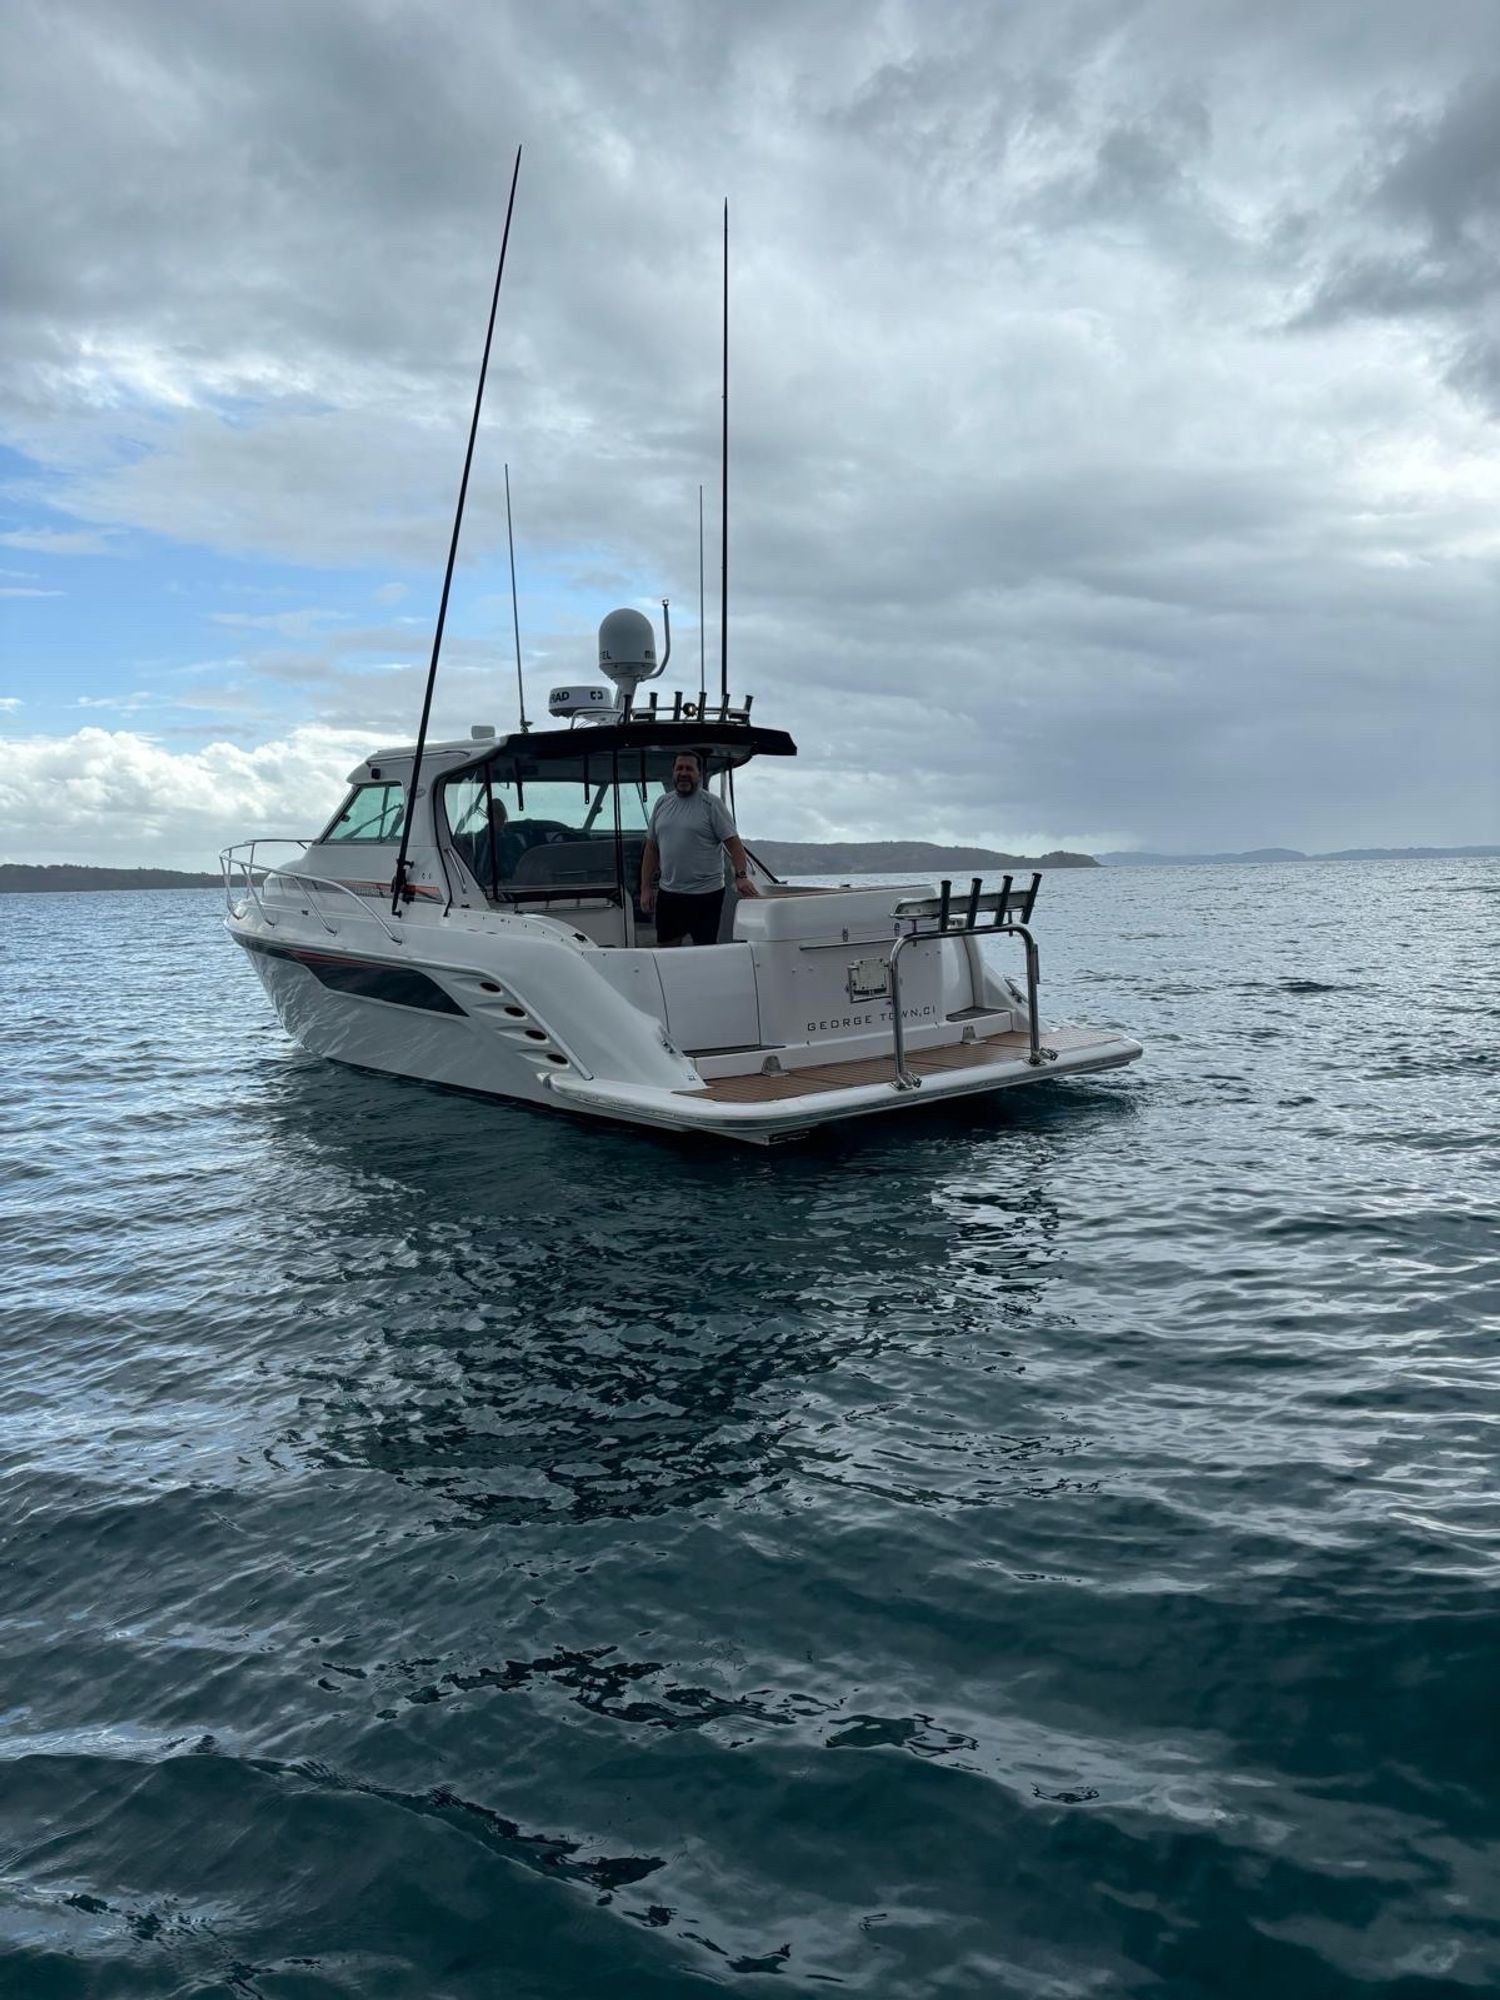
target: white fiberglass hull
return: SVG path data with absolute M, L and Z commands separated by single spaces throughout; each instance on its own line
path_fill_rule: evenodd
M 503 1035 L 469 1015 L 330 987 L 306 959 L 251 948 L 252 962 L 286 1032 L 309 1053 L 362 1068 L 413 1078 L 420 1081 L 533 1102 L 545 1102 L 541 1074 L 535 1058 L 515 1046 L 516 1037 Z
M 1141 1046 L 1129 1038 L 1106 1031 L 1069 1028 L 1042 1033 L 1042 1060 L 1034 1065 L 1027 1054 L 1011 1048 L 982 1064 L 923 1077 L 904 1087 L 895 1078 L 844 1085 L 828 1084 L 781 1098 L 745 1101 L 714 1096 L 711 1086 L 698 1092 L 624 1093 L 616 1086 L 559 1078 L 549 1086 L 552 1100 L 572 1109 L 758 1144 L 770 1144 L 803 1136 L 823 1126 L 905 1110 L 929 1108 L 1072 1075 L 1124 1066 L 1142 1055 Z
M 1141 1054 L 1140 1044 L 1108 1029 L 1040 1030 L 1042 1061 L 1030 1060 L 1029 1039 L 1011 1013 L 997 1012 L 973 1027 L 914 1029 L 916 1076 L 900 1083 L 885 1039 L 867 1033 L 824 1041 L 801 1070 L 761 1051 L 695 1062 L 598 967 L 609 954 L 579 951 L 549 926 L 528 923 L 446 937 L 414 928 L 401 954 L 268 930 L 236 915 L 227 927 L 252 961 L 287 1033 L 313 1054 L 376 1071 L 593 1117 L 762 1144 L 781 1142 L 851 1119 L 920 1108 L 1127 1064 Z M 698 959 L 698 974 L 707 974 L 706 954 L 677 954 L 673 959 Z

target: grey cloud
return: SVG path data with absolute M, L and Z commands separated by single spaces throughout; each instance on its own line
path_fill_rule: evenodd
M 317 583 L 265 618 L 268 647 L 193 699 L 251 719 L 293 714 L 402 735 L 424 668 L 514 141 L 528 145 L 439 701 L 444 729 L 509 712 L 502 461 L 511 463 L 524 571 L 541 603 L 522 604 L 529 684 L 590 672 L 592 619 L 611 603 L 671 594 L 683 649 L 697 597 L 697 483 L 708 486 L 711 621 L 716 627 L 718 199 L 734 214 L 733 677 L 808 739 L 812 780 L 851 813 L 867 771 L 919 832 L 939 795 L 955 827 L 1113 828 L 1160 846 L 1480 837 L 1497 587 L 1482 551 L 1493 504 L 1474 473 L 1409 489 L 1397 466 L 1429 447 L 1473 468 L 1488 441 L 1432 374 L 1473 394 L 1500 392 L 1493 296 L 1495 78 L 1489 10 L 1452 0 L 1416 9 L 1361 0 L 865 4 L 411 6 L 181 8 L 164 0 L 61 0 L 12 15 L 9 124 L 24 155 L 50 161 L 7 227 L 0 407 L 56 521 L 24 548 L 125 546 L 144 533 L 281 561 L 417 575 L 404 621 L 288 626 Z M 1414 345 L 1373 357 L 1360 328 L 1398 321 Z
M 1424 221 L 1435 240 L 1453 242 L 1472 228 L 1492 228 L 1500 218 L 1500 73 L 1475 76 L 1452 97 L 1436 120 L 1415 126 L 1376 189 L 1376 200 L 1396 214 L 1411 214 Z M 1491 61 L 1500 60 L 1500 43 L 1491 42 Z
M 1492 34 L 1488 47 L 1490 65 L 1456 85 L 1439 110 L 1422 117 L 1405 111 L 1389 122 L 1376 141 L 1379 163 L 1370 173 L 1361 208 L 1377 240 L 1348 246 L 1329 260 L 1292 325 L 1319 328 L 1354 316 L 1433 320 L 1440 330 L 1442 360 L 1450 382 L 1500 411 L 1500 43 Z

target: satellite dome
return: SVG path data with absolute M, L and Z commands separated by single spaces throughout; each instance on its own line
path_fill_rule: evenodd
M 645 615 L 631 608 L 621 608 L 608 613 L 600 624 L 598 638 L 599 667 L 602 673 L 619 687 L 628 700 L 640 682 L 659 673 L 652 623 Z

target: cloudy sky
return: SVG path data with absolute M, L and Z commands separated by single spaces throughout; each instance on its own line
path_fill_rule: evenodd
M 732 211 L 731 685 L 798 738 L 802 757 L 743 788 L 740 819 L 760 836 L 913 836 L 1096 848 L 1456 843 L 1500 840 L 1500 5 L 1456 0 L 526 0 L 10 0 L 0 32 L 4 215 L 0 268 L 0 857 L 204 867 L 231 837 L 312 830 L 364 750 L 414 735 L 515 146 L 526 151 L 434 719 L 440 734 L 515 720 L 502 465 L 511 465 L 527 700 L 592 673 L 596 623 L 613 605 L 672 597 L 680 685 L 697 680 L 699 483 L 707 486 L 710 674 L 717 658 L 719 204 Z

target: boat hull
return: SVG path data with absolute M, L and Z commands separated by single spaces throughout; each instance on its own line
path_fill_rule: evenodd
M 453 1004 L 443 1005 L 426 996 L 421 1002 L 332 982 L 328 974 L 340 963 L 329 954 L 269 949 L 251 943 L 246 950 L 285 1031 L 307 1052 L 357 1067 L 493 1096 L 545 1103 L 544 1073 L 531 1049 L 517 1049 L 517 1038 L 487 1031 L 454 997 L 443 973 L 425 967 L 420 974 L 427 986 Z
M 1010 1027 L 970 1042 L 931 1043 L 912 1057 L 906 1084 L 896 1077 L 894 1060 L 869 1056 L 785 1072 L 776 1067 L 707 1078 L 617 994 L 604 995 L 622 1012 L 612 1042 L 626 1075 L 604 1073 L 596 1050 L 571 1047 L 542 1007 L 526 1004 L 511 973 L 425 958 L 397 963 L 302 942 L 256 936 L 232 925 L 288 1035 L 313 1054 L 360 1068 L 586 1116 L 761 1145 L 786 1142 L 842 1122 L 938 1106 L 1060 1078 L 1120 1067 L 1140 1057 L 1140 1044 L 1111 1030 L 1072 1028 L 1040 1030 L 1041 1060 L 1031 1061 L 1028 1034 Z M 631 1032 L 644 1037 L 646 1046 L 630 1048 Z M 601 991 L 588 996 L 597 1010 Z

